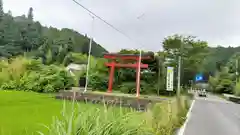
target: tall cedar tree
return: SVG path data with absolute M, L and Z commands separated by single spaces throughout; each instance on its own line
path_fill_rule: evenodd
M 28 18 L 29 20 L 33 20 L 33 9 L 34 8 L 30 7 L 28 13 Z
M 3 7 L 3 3 L 2 0 L 0 0 L 0 20 L 1 22 L 4 15 Z

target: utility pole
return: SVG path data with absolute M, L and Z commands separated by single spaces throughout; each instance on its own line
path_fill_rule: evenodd
M 238 81 L 238 59 L 236 57 L 236 64 L 235 62 L 236 66 L 236 84 Z
M 180 92 L 181 88 L 180 84 L 181 82 L 181 52 L 180 50 L 180 55 L 178 57 L 178 77 L 177 90 L 177 96 L 180 96 Z
M 140 95 L 140 79 L 141 69 L 140 65 L 141 66 L 142 55 L 142 51 L 140 48 L 139 58 L 138 62 L 137 75 L 137 79 L 136 77 L 137 81 L 137 85 L 136 83 L 137 87 L 136 92 L 137 93 L 136 96 L 137 97 L 141 96 Z
M 161 67 L 160 61 L 160 57 L 158 57 L 158 68 L 159 66 L 158 71 L 158 95 L 160 95 L 160 78 L 161 73 L 161 69 L 160 65 Z
M 91 50 L 93 38 L 94 30 L 94 18 L 95 20 L 94 16 L 90 15 L 92 18 L 91 34 L 91 36 L 89 45 L 88 56 L 88 60 L 86 72 L 86 81 L 85 83 L 84 94 L 87 90 L 89 76 L 90 60 L 91 58 Z
M 178 78 L 177 89 L 177 96 L 180 96 L 181 91 L 180 93 L 181 89 L 181 60 L 182 62 L 181 58 L 182 59 L 181 55 L 183 46 L 182 42 L 183 42 L 181 39 L 180 49 L 178 59 L 178 76 L 177 80 Z

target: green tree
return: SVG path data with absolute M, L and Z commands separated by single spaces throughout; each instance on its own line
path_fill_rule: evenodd
M 0 0 L 0 20 L 1 22 L 4 16 L 3 4 L 2 0 Z
M 210 87 L 212 91 L 212 92 L 219 93 L 225 93 L 232 94 L 233 92 L 234 87 L 234 83 L 233 78 L 234 80 L 234 75 L 230 73 L 229 72 L 229 71 L 227 67 L 222 67 L 221 70 L 216 72 L 215 76 L 210 77 L 209 82 Z
M 33 9 L 34 8 L 30 7 L 28 13 L 28 17 L 27 18 L 32 21 L 33 19 Z
M 33 8 L 29 8 L 28 12 L 27 17 L 24 15 L 13 17 L 10 12 L 7 14 L 3 14 L 0 23 L 0 57 L 5 57 L 9 58 L 13 56 L 22 55 L 24 54 L 25 56 L 37 59 L 41 57 L 45 64 L 46 63 L 49 52 L 52 54 L 50 63 L 56 63 L 60 64 L 67 60 L 66 56 L 69 56 L 70 53 L 83 53 L 84 44 L 89 43 L 89 38 L 71 29 L 65 28 L 60 30 L 56 28 L 50 27 L 45 27 L 41 25 L 38 21 L 33 21 Z M 91 55 L 98 57 L 102 57 L 102 54 L 108 51 L 100 45 L 93 41 L 92 46 L 92 50 Z M 2 5 L 1 1 L 0 2 L 0 6 Z M 0 10 L 1 11 L 1 6 Z
M 220 46 L 216 47 L 210 47 L 208 48 L 209 52 L 205 59 L 204 60 L 202 68 L 206 70 L 206 71 L 214 73 L 217 69 L 218 70 L 216 66 L 217 65 L 215 64 L 220 62 L 224 67 L 227 64 L 230 58 L 234 54 L 238 52 L 240 52 L 240 47 L 225 47 Z
M 86 41 L 83 45 L 82 49 L 82 53 L 88 55 L 89 49 L 89 43 L 87 42 Z
M 171 66 L 177 69 L 178 63 L 178 57 L 181 56 L 182 58 L 182 71 L 180 72 L 187 74 L 187 75 L 182 74 L 182 76 L 181 81 L 183 85 L 185 85 L 189 83 L 189 81 L 193 79 L 196 73 L 200 72 L 204 72 L 203 71 L 201 64 L 203 63 L 204 59 L 207 54 L 207 46 L 208 46 L 207 42 L 195 39 L 197 37 L 189 36 L 174 35 L 168 37 L 164 39 L 163 44 L 164 51 L 166 56 L 166 66 Z
M 231 73 L 235 73 L 238 72 L 239 74 L 240 70 L 240 60 L 239 62 L 240 58 L 240 52 L 237 52 L 231 56 L 226 64 L 226 65 L 229 69 Z M 236 69 L 236 65 L 238 68 L 239 69 Z

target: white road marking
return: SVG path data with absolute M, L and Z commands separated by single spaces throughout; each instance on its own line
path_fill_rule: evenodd
M 183 125 L 180 129 L 178 133 L 178 135 L 184 135 L 184 132 L 187 124 L 191 116 L 192 109 L 194 105 L 195 101 L 196 100 L 193 100 L 190 107 L 186 117 L 187 117 L 187 118 Z

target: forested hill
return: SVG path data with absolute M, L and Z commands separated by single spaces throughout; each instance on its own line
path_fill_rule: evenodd
M 216 69 L 216 63 L 218 62 L 222 64 L 222 65 L 226 65 L 229 60 L 232 56 L 238 52 L 240 52 L 240 47 L 224 47 L 218 46 L 220 47 L 216 47 L 212 48 L 214 47 L 209 48 L 209 55 L 206 56 L 203 67 L 204 70 L 214 72 Z
M 36 57 L 41 57 L 45 59 L 51 55 L 51 61 L 57 61 L 60 63 L 68 56 L 72 53 L 77 52 L 75 53 L 80 53 L 87 54 L 89 46 L 89 39 L 86 35 L 82 35 L 79 33 L 73 30 L 65 28 L 60 30 L 56 28 L 50 27 L 48 28 L 43 26 L 37 21 L 33 21 L 33 10 L 34 9 L 30 8 L 28 14 L 20 16 L 13 17 L 10 10 L 8 13 L 4 13 L 2 5 L 0 2 L 0 57 L 4 57 L 8 58 L 14 56 L 28 53 L 26 54 Z M 108 52 L 103 47 L 95 42 L 93 42 L 92 47 L 92 55 L 96 57 L 100 57 L 104 52 Z

